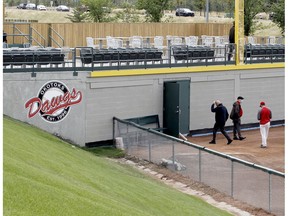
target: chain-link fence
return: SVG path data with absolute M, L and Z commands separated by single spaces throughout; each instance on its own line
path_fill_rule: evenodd
M 250 204 L 258 208 L 262 208 L 277 215 L 284 215 L 284 196 L 285 186 L 284 188 L 285 176 L 283 173 L 264 167 L 218 152 L 206 148 L 153 130 L 142 127 L 134 123 L 115 118 L 113 120 L 113 136 L 114 140 L 120 140 L 127 154 L 143 159 L 147 160 L 156 164 L 161 164 L 165 166 L 169 169 L 188 177 L 194 180 L 199 181 L 231 196 L 236 199 Z

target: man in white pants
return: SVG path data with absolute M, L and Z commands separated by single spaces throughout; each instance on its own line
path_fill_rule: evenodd
M 267 148 L 267 141 L 270 125 L 270 121 L 272 117 L 272 113 L 270 109 L 266 107 L 265 102 L 261 101 L 263 102 L 260 102 L 260 106 L 261 108 L 258 112 L 258 113 L 257 117 L 260 122 L 260 131 L 262 139 L 262 143 L 260 147 L 263 148 Z

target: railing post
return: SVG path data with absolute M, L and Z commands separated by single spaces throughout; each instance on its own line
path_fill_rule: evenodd
M 199 151 L 199 182 L 203 181 L 202 180 L 201 171 L 202 173 L 201 168 L 201 162 L 202 164 L 201 159 L 201 154 L 202 152 L 200 148 Z
M 176 169 L 175 164 L 175 148 L 174 141 L 172 141 L 172 155 L 173 165 L 174 169 Z
M 74 48 L 74 50 L 72 54 L 72 56 L 73 62 L 72 62 L 74 70 L 73 71 L 73 76 L 78 76 L 78 72 L 76 70 L 76 48 Z
M 234 185 L 234 164 L 232 159 L 231 162 L 231 197 L 233 197 L 234 193 L 234 189 L 233 191 Z
M 151 140 L 149 138 L 149 160 L 148 158 L 149 162 L 153 162 L 151 160 Z
M 268 208 L 270 213 L 271 211 L 271 174 L 272 173 L 268 172 L 269 178 L 269 184 L 268 189 L 269 187 L 269 193 L 268 191 L 269 195 L 268 194 L 269 198 L 268 197 L 269 200 L 268 205 L 269 203 L 269 207 Z
M 113 116 L 113 145 L 116 146 L 115 139 L 115 119 Z

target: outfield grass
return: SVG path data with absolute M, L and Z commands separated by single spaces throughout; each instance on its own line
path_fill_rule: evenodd
M 119 164 L 102 157 L 96 156 L 95 154 L 73 146 L 49 134 L 29 125 L 4 117 L 3 129 L 4 143 L 3 153 L 4 163 L 4 188 L 3 209 L 4 215 L 38 216 L 42 215 L 69 216 L 103 215 L 120 216 L 144 216 L 148 215 L 159 216 L 167 215 L 180 216 L 202 216 L 223 216 L 229 214 L 210 205 L 197 198 L 179 192 L 145 175 L 131 167 Z

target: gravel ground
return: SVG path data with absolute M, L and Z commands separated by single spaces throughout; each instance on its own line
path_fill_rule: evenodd
M 153 164 L 146 161 L 140 160 L 137 158 L 128 156 L 125 158 L 115 160 L 122 164 L 127 164 L 159 181 L 180 191 L 187 194 L 199 197 L 210 204 L 216 207 L 224 210 L 236 216 L 270 216 L 274 215 L 262 209 L 254 207 L 246 203 L 241 202 L 208 186 L 196 181 L 173 172 L 166 168 L 162 166 Z

